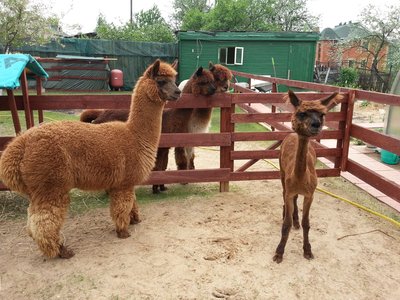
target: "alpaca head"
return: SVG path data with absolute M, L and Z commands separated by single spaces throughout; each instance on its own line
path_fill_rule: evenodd
M 292 127 L 294 131 L 300 135 L 304 136 L 309 137 L 317 135 L 321 132 L 325 120 L 325 116 L 328 111 L 328 105 L 330 109 L 336 104 L 336 100 L 339 100 L 343 97 L 339 95 L 336 92 L 326 98 L 319 100 L 314 101 L 310 101 L 300 100 L 295 93 L 290 90 L 288 92 L 288 96 L 290 103 L 294 106 L 295 110 L 292 116 Z
M 191 77 L 185 86 L 185 87 L 182 92 L 191 92 L 192 94 L 201 95 L 206 95 L 204 96 L 212 95 L 215 93 L 216 89 L 213 74 L 208 70 L 202 68 L 204 67 L 199 67 L 196 71 Z
M 159 99 L 162 101 L 172 101 L 177 100 L 180 96 L 181 92 L 176 84 L 176 77 L 177 73 L 173 65 L 163 62 L 158 59 L 152 64 L 148 67 L 144 73 L 143 78 L 146 82 L 145 88 L 148 95 L 155 101 L 158 101 L 155 99 Z M 159 97 L 153 97 L 156 93 Z
M 215 65 L 211 62 L 209 62 L 209 69 L 212 73 L 214 77 L 215 83 L 217 89 L 216 92 L 227 92 L 229 88 L 230 84 L 230 80 L 231 80 L 233 76 L 230 70 L 226 67 L 220 64 L 215 64 Z

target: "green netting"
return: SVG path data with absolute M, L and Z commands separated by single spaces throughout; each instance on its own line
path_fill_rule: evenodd
M 64 55 L 115 58 L 118 60 L 109 62 L 110 69 L 119 69 L 123 71 L 124 85 L 124 90 L 131 90 L 138 78 L 142 75 L 144 70 L 156 59 L 159 58 L 168 62 L 172 62 L 178 57 L 178 48 L 177 43 L 161 43 L 139 42 L 113 41 L 109 40 L 89 39 L 63 38 L 41 46 L 25 46 L 17 49 L 13 49 L 13 52 L 21 52 L 44 58 L 49 57 L 55 57 L 58 55 Z

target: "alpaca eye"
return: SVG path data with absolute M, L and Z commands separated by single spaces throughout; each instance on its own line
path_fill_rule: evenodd
M 296 115 L 301 119 L 303 119 L 307 117 L 307 114 L 305 112 L 301 112 Z
M 166 84 L 167 82 L 164 80 L 158 80 L 157 83 L 158 85 L 162 86 Z

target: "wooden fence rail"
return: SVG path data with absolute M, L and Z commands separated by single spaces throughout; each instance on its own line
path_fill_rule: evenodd
M 229 181 L 279 179 L 279 171 L 275 170 L 255 171 L 248 171 L 249 166 L 262 159 L 277 159 L 279 152 L 277 148 L 291 129 L 288 125 L 290 121 L 290 108 L 285 103 L 283 98 L 286 93 L 256 93 L 251 90 L 236 86 L 235 93 L 220 94 L 208 97 L 195 97 L 185 93 L 179 101 L 168 103 L 166 108 L 187 108 L 218 107 L 220 111 L 220 133 L 194 133 L 161 134 L 160 147 L 191 146 L 219 146 L 219 168 L 215 168 L 180 171 L 153 171 L 149 179 L 145 184 L 208 182 L 220 182 L 220 191 L 229 191 Z M 341 171 L 346 170 L 357 176 L 396 200 L 400 202 L 400 189 L 399 185 L 364 167 L 359 163 L 348 159 L 350 137 L 355 137 L 400 155 L 400 140 L 363 128 L 352 123 L 353 104 L 356 99 L 365 99 L 379 103 L 384 103 L 394 105 L 400 105 L 400 97 L 398 96 L 341 88 L 319 84 L 268 77 L 254 75 L 238 72 L 233 72 L 238 76 L 272 82 L 274 91 L 278 90 L 276 85 L 281 84 L 293 87 L 316 91 L 320 93 L 303 92 L 299 95 L 302 99 L 313 100 L 318 99 L 334 91 L 338 91 L 344 95 L 339 111 L 329 112 L 326 117 L 328 129 L 323 131 L 312 141 L 318 157 L 325 157 L 335 163 L 332 168 L 326 167 L 317 169 L 318 176 L 322 177 L 333 176 L 340 176 Z M 111 93 L 107 95 L 37 95 L 29 97 L 30 110 L 86 109 L 91 108 L 129 109 L 130 103 L 130 95 L 115 95 Z M 264 123 L 269 125 L 273 131 L 257 132 L 235 132 L 235 125 L 241 123 Z M 250 141 L 273 141 L 272 145 L 263 150 L 235 150 L 235 143 Z M 271 110 L 267 113 L 260 113 L 251 106 L 256 103 L 269 106 Z M 10 109 L 6 96 L 0 96 L 0 111 L 5 111 Z M 319 142 L 325 139 L 336 139 L 335 147 L 328 148 Z M 24 110 L 24 100 L 22 96 L 15 96 L 17 110 Z M 0 139 L 0 152 L 13 137 L 2 137 Z M 235 112 L 236 106 L 243 108 L 247 112 L 241 113 Z M 235 162 L 241 162 L 235 170 Z M 7 188 L 0 183 L 0 189 Z

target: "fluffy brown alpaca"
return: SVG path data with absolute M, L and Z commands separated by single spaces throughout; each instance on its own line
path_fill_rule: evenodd
M 204 133 L 208 132 L 210 125 L 211 121 L 211 117 L 213 108 L 197 108 L 192 111 L 189 122 L 189 127 L 188 132 L 193 133 Z M 216 89 L 216 93 L 223 93 L 228 91 L 230 84 L 230 82 L 233 76 L 230 70 L 224 66 L 219 64 L 214 65 L 211 61 L 209 64 L 209 70 L 213 73 Z M 194 151 L 193 147 L 187 147 L 183 148 L 177 147 L 175 150 L 175 158 L 178 170 L 195 169 L 194 162 Z M 185 92 L 185 89 L 182 90 Z
M 295 132 L 288 135 L 282 143 L 279 157 L 281 178 L 283 190 L 284 206 L 283 214 L 284 218 L 282 228 L 282 234 L 280 242 L 276 250 L 273 260 L 278 263 L 282 262 L 284 250 L 292 224 L 297 229 L 300 227 L 298 214 L 297 199 L 299 194 L 304 196 L 302 221 L 303 233 L 303 244 L 304 256 L 307 260 L 313 258 L 308 236 L 310 226 L 309 223 L 309 212 L 313 199 L 313 195 L 317 185 L 317 176 L 315 168 L 316 154 L 314 149 L 309 142 L 310 137 L 315 136 L 321 132 L 324 122 L 324 117 L 332 103 L 336 100 L 340 100 L 342 97 L 335 93 L 324 99 L 315 101 L 301 101 L 293 92 L 289 90 L 288 95 L 289 99 L 295 110 L 292 116 L 292 127 Z
M 162 133 L 185 133 L 189 132 L 189 121 L 193 112 L 193 108 L 181 108 L 179 109 L 167 109 L 163 112 L 162 123 Z M 214 77 L 211 72 L 200 67 L 199 67 L 187 82 L 182 92 L 198 95 L 213 95 L 217 88 L 215 87 Z M 128 116 L 128 110 L 116 110 L 109 109 L 105 110 L 86 110 L 82 112 L 80 120 L 84 122 L 90 122 L 98 124 L 115 120 L 126 120 Z M 157 152 L 157 157 L 154 170 L 166 170 L 168 163 L 169 148 L 159 148 Z M 157 193 L 160 191 L 165 191 L 166 189 L 165 185 L 153 185 L 153 193 Z
M 161 129 L 162 111 L 167 100 L 177 100 L 181 94 L 175 83 L 176 71 L 169 65 L 157 59 L 144 73 L 137 83 L 133 92 L 129 118 L 127 122 L 113 122 L 96 125 L 80 122 L 63 121 L 45 124 L 39 127 L 30 129 L 13 140 L 4 151 L 0 161 L 0 178 L 10 189 L 28 196 L 30 201 L 27 225 L 28 232 L 38 245 L 41 251 L 48 257 L 70 258 L 74 253 L 60 242 L 60 233 L 70 201 L 68 193 L 72 188 L 87 190 L 106 190 L 110 198 L 110 211 L 119 238 L 129 238 L 128 224 L 140 222 L 138 208 L 135 197 L 134 186 L 146 180 L 154 165 Z

